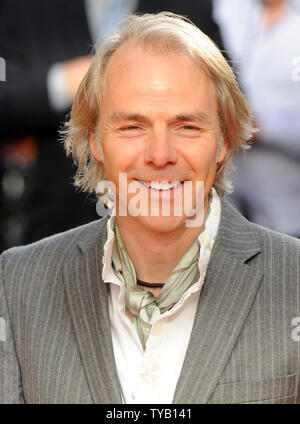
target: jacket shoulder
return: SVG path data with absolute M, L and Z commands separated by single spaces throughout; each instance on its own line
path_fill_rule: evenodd
M 290 247 L 299 251 L 300 247 L 300 240 L 296 238 L 286 234 L 282 233 L 251 223 L 251 225 L 254 229 L 256 233 L 259 240 L 264 243 L 268 245 L 276 244 L 282 246 L 290 246 Z
M 6 272 L 20 275 L 25 273 L 29 275 L 33 273 L 40 272 L 45 269 L 57 268 L 61 264 L 76 257 L 80 252 L 80 244 L 94 244 L 103 234 L 105 227 L 106 219 L 103 218 L 58 234 L 45 238 L 31 244 L 11 248 L 3 252 L 0 257 L 3 267 L 4 276 Z
M 300 240 L 285 234 L 274 231 L 250 222 L 244 217 L 226 201 L 222 200 L 222 214 L 219 231 L 217 236 L 216 243 L 220 245 L 233 255 L 243 260 L 250 261 L 248 260 L 257 255 L 261 258 L 266 265 L 264 269 L 272 267 L 275 268 L 283 263 L 292 265 L 296 271 L 300 264 Z
M 297 281 L 300 285 L 300 240 L 291 236 L 258 226 L 259 225 L 252 224 L 259 242 L 261 248 L 262 256 L 264 259 L 264 267 L 265 271 L 272 271 L 272 275 L 277 274 L 282 276 L 286 275 L 291 277 L 292 281 Z

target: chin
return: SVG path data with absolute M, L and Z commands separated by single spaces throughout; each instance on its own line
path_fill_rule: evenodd
M 166 233 L 175 231 L 182 227 L 184 227 L 186 218 L 181 216 L 154 216 L 140 216 L 136 217 L 144 227 L 151 231 L 158 233 Z

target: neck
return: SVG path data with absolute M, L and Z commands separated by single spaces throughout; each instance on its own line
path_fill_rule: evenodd
M 181 227 L 173 231 L 167 232 L 162 232 L 150 230 L 135 219 L 131 222 L 125 221 L 121 217 L 117 217 L 119 229 L 126 249 L 134 265 L 138 279 L 149 283 L 166 282 L 176 265 L 192 243 L 199 235 L 202 229 L 201 227 Z M 205 216 L 207 211 L 207 206 L 205 209 Z

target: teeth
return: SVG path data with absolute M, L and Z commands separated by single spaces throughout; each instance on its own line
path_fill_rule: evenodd
M 151 189 L 158 190 L 163 190 L 164 184 L 163 184 L 156 182 L 151 182 Z
M 139 182 L 143 184 L 147 187 L 150 188 L 151 184 L 150 183 L 139 180 Z
M 164 191 L 172 189 L 180 185 L 180 182 L 171 182 L 173 183 L 164 182 L 158 183 L 160 182 L 151 182 L 151 189 L 157 190 L 161 190 Z
M 175 188 L 181 185 L 182 184 L 178 181 L 176 182 L 174 182 L 170 183 L 170 188 Z
M 142 181 L 140 180 L 139 182 L 145 185 L 145 186 L 154 190 L 162 190 L 164 191 L 172 189 L 177 187 L 180 186 L 181 183 L 179 181 L 171 182 L 173 183 L 163 182 L 159 183 L 159 182 L 152 181 L 151 183 L 149 182 Z

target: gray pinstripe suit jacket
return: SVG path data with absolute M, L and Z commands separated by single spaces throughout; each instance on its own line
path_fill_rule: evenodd
M 239 215 L 226 201 L 222 201 L 222 215 L 220 227 L 207 272 L 205 283 L 200 298 L 189 346 L 172 403 L 300 403 L 300 341 L 292 340 L 292 332 L 300 334 L 291 322 L 294 317 L 300 317 L 300 243 L 296 240 L 251 224 Z M 0 315 L 6 322 L 6 341 L 0 341 L 0 403 L 121 403 L 121 389 L 116 370 L 109 322 L 107 286 L 101 280 L 102 250 L 106 235 L 104 221 L 97 221 L 24 247 L 13 248 L 1 255 Z

